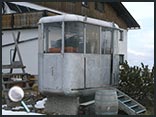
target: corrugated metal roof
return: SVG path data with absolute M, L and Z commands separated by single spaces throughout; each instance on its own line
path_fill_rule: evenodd
M 40 11 L 41 10 L 46 10 L 54 13 L 61 14 L 65 14 L 65 13 L 55 10 L 53 10 L 53 9 L 42 6 L 27 2 L 4 2 L 3 5 L 4 9 L 3 7 L 4 10 L 6 6 L 7 8 L 6 9 L 6 13 L 3 14 L 14 13 L 21 13 L 28 12 L 32 10 Z

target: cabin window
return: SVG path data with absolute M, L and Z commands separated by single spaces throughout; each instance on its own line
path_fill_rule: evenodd
M 124 56 L 125 55 L 121 54 L 119 56 L 119 63 L 122 64 L 124 63 Z
M 64 44 L 64 52 L 67 53 L 84 53 L 84 24 L 79 22 L 65 22 L 65 33 L 64 37 L 65 35 L 64 40 L 65 38 L 64 42 L 65 46 Z
M 106 28 L 102 28 L 102 32 L 101 45 L 101 53 L 104 54 L 110 54 L 111 52 L 111 44 L 112 40 L 111 42 L 112 38 L 112 31 L 111 30 Z
M 62 23 L 52 23 L 50 24 L 45 24 L 44 33 L 44 48 L 45 52 L 50 53 L 61 53 L 62 41 Z
M 123 41 L 123 31 L 121 29 L 119 32 L 119 40 L 122 41 Z
M 98 26 L 87 24 L 86 27 L 86 53 L 97 54 L 101 53 L 100 52 L 100 27 Z
M 95 9 L 101 12 L 104 12 L 104 3 L 102 2 L 95 2 Z

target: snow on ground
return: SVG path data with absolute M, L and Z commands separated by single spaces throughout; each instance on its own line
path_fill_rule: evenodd
M 32 112 L 28 113 L 25 111 L 18 111 L 19 108 L 20 109 L 24 107 L 18 106 L 20 107 L 16 107 L 15 106 L 14 110 L 16 109 L 15 108 L 18 109 L 15 111 L 10 111 L 12 110 L 6 110 L 2 109 L 2 115 L 42 115 L 44 114 L 36 113 Z M 43 109 L 44 107 L 45 101 L 46 103 L 47 98 L 45 98 L 41 100 L 36 102 L 35 107 L 35 108 L 39 109 Z M 2 105 L 2 108 L 6 107 L 8 105 Z M 29 105 L 28 106 L 29 108 Z
M 44 105 L 47 100 L 47 98 L 45 98 L 40 101 L 36 102 L 35 107 L 36 108 L 40 109 L 45 108 Z
M 44 114 L 36 113 L 30 113 L 32 112 L 28 113 L 24 111 L 14 111 L 6 110 L 2 109 L 2 115 L 42 115 Z

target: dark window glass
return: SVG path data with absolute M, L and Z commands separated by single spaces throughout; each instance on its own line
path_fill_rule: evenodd
M 112 36 L 112 31 L 106 28 L 102 28 L 102 32 L 100 33 L 102 33 L 101 44 L 101 53 L 104 54 L 111 54 L 111 50 Z
M 64 41 L 65 43 L 64 48 L 64 52 L 67 53 L 84 53 L 84 24 L 79 22 L 65 22 L 65 38 L 64 36 L 65 41 Z
M 37 11 L 37 10 L 23 6 L 14 4 L 7 2 L 7 4 L 11 10 L 16 11 L 18 13 L 24 13 L 32 11 Z
M 26 8 L 28 7 L 24 7 L 19 5 L 18 6 L 23 13 L 25 12 L 29 12 L 30 11 Z
M 118 32 L 120 33 L 119 36 L 119 40 L 122 41 L 123 41 L 123 31 L 121 30 Z
M 50 53 L 61 53 L 62 41 L 62 24 L 60 23 L 53 23 L 49 24 L 50 23 L 44 25 L 44 51 Z
M 100 27 L 98 26 L 87 24 L 86 27 L 86 53 L 93 54 L 99 54 L 100 52 Z
M 101 12 L 104 12 L 104 3 L 102 2 L 95 2 L 95 9 Z
M 121 65 L 124 61 L 124 55 L 120 54 L 119 57 L 119 62 Z
M 88 1 L 86 0 L 84 0 L 82 3 L 83 6 L 87 7 L 88 5 Z
M 18 13 L 20 13 L 21 12 L 18 7 L 14 4 L 10 3 L 7 2 L 7 4 L 11 10 L 16 11 Z
M 38 11 L 36 10 L 31 8 L 27 8 L 31 11 Z

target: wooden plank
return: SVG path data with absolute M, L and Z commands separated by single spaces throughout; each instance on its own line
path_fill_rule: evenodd
M 4 73 L 1 75 L 5 76 L 5 75 L 9 76 L 18 75 L 24 76 L 25 75 L 29 75 L 27 76 L 31 75 L 27 73 Z
M 17 51 L 17 53 L 19 57 L 20 63 L 21 61 L 21 66 L 22 66 L 23 66 L 23 62 L 22 59 L 18 45 L 18 44 L 17 40 L 20 40 L 19 39 L 19 35 L 16 40 L 16 38 L 14 33 L 12 33 L 15 44 L 15 47 Z M 25 69 L 22 67 L 21 67 L 22 69 L 23 73 L 25 73 Z M 19 34 L 20 36 L 20 32 L 18 32 L 18 36 Z M 16 64 L 15 63 L 15 65 L 16 65 Z M 20 66 L 20 65 L 19 64 L 19 66 Z
M 6 84 L 11 84 L 24 83 L 29 82 L 29 80 L 21 80 L 17 81 L 4 81 L 1 83 Z
M 27 66 L 19 65 L 13 65 L 15 66 L 11 65 L 2 65 L 2 69 L 6 69 L 15 68 L 16 69 L 21 68 L 25 68 Z
M 2 15 L 2 28 L 3 28 L 7 29 L 12 28 L 11 25 L 12 15 L 8 14 L 6 15 Z
M 2 15 L 2 29 L 9 29 L 16 28 L 14 29 L 21 28 L 26 28 L 30 27 L 28 28 L 33 28 L 38 26 L 38 22 L 41 17 L 43 17 L 43 15 L 44 11 L 38 11 L 36 12 L 20 13 L 18 13 L 10 15 L 7 14 L 6 16 L 6 14 Z M 12 25 L 13 23 L 13 27 Z
M 21 89 L 25 90 L 31 90 L 33 88 L 29 87 L 25 87 Z M 2 91 L 7 92 L 11 89 L 5 89 Z

